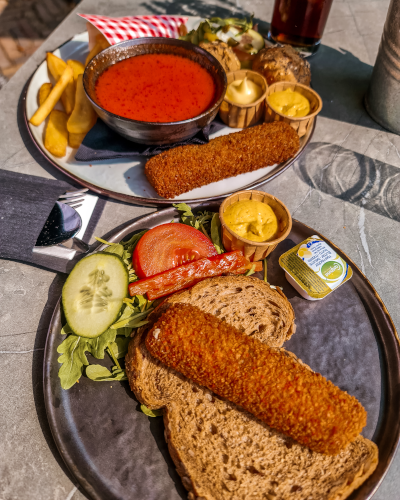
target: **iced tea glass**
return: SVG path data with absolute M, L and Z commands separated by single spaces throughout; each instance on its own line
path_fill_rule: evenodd
M 289 44 L 295 47 L 299 47 L 301 51 L 310 54 L 315 53 L 318 49 L 333 0 L 275 0 L 275 3 L 269 36 L 276 42 L 284 44 Z

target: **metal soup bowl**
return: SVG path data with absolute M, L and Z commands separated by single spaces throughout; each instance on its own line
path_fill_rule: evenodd
M 227 82 L 225 71 L 217 59 L 201 48 L 189 42 L 168 38 L 156 38 L 150 37 L 130 40 L 121 42 L 106 49 L 93 58 L 86 67 L 83 77 L 83 83 L 85 91 L 97 114 L 108 126 L 127 139 L 135 142 L 153 145 L 160 145 L 171 144 L 191 138 L 200 130 L 210 124 L 215 117 L 226 92 Z M 120 61 L 143 54 L 171 54 L 187 58 L 198 63 L 210 73 L 214 80 L 216 91 L 214 102 L 211 107 L 198 116 L 185 120 L 173 122 L 148 122 L 135 120 L 120 116 L 106 110 L 97 101 L 95 90 L 96 81 L 106 69 Z

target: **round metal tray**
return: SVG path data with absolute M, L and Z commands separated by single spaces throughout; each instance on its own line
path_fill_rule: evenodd
M 400 343 L 393 323 L 379 295 L 354 263 L 334 245 L 328 242 L 353 268 L 353 277 L 338 290 L 321 301 L 311 302 L 305 300 L 288 284 L 277 261 L 281 254 L 309 236 L 319 233 L 294 219 L 291 233 L 268 258 L 268 281 L 281 287 L 293 306 L 296 316 L 297 332 L 283 347 L 293 352 L 314 369 L 360 400 L 368 412 L 368 423 L 362 434 L 376 443 L 379 449 L 379 464 L 373 475 L 349 497 L 353 500 L 369 500 L 385 476 L 397 447 L 400 433 Z M 59 369 L 57 347 L 61 342 L 62 310 L 59 302 L 56 307 L 49 328 L 45 351 L 44 368 L 44 392 L 47 414 L 54 438 L 61 455 L 71 472 L 90 497 L 97 500 L 122 500 L 135 499 L 174 500 L 187 495 L 168 452 L 163 433 L 164 429 L 162 418 L 149 418 L 141 412 L 127 382 L 94 382 L 84 377 L 68 391 L 61 389 L 57 373 Z M 178 214 L 174 208 L 166 208 L 127 225 L 107 239 L 118 242 L 134 232 L 171 221 Z M 219 203 L 197 205 L 197 209 L 219 210 Z

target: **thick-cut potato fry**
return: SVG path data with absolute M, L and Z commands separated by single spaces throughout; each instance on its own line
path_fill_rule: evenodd
M 86 133 L 77 134 L 75 133 L 68 133 L 68 143 L 70 147 L 75 148 L 79 148 L 82 142 L 86 135 Z
M 43 83 L 39 90 L 38 97 L 38 102 L 39 106 L 41 106 L 47 98 L 51 91 L 53 87 L 52 83 Z
M 64 61 L 50 52 L 48 52 L 46 56 L 47 65 L 50 73 L 52 75 L 56 82 L 59 80 L 65 69 L 67 65 Z
M 76 83 L 77 85 L 75 104 L 74 109 L 68 121 L 67 126 L 69 132 L 75 134 L 80 134 L 87 133 L 94 125 L 97 119 L 97 115 L 92 106 L 85 93 L 83 85 L 83 75 L 79 75 Z
M 67 126 L 68 114 L 58 110 L 53 110 L 50 115 L 45 132 L 44 143 L 45 148 L 54 156 L 61 157 L 65 156 L 68 142 L 68 135 Z
M 51 75 L 52 75 L 56 82 L 60 79 L 67 65 L 63 60 L 53 54 L 48 52 L 46 56 L 47 65 Z M 62 103 L 67 114 L 71 114 L 74 107 L 75 101 L 75 86 L 74 81 L 69 83 L 61 97 Z
M 73 78 L 72 77 L 72 81 L 68 83 L 67 87 L 66 88 L 61 97 L 61 100 L 65 110 L 69 116 L 72 112 L 74 108 L 75 104 L 76 84 Z
M 98 54 L 104 49 L 102 47 L 97 41 L 95 45 L 88 55 L 85 61 L 85 68 L 94 56 L 95 57 Z
M 67 86 L 73 79 L 73 72 L 72 68 L 66 65 L 66 67 L 61 77 L 54 87 L 45 101 L 38 109 L 31 118 L 30 121 L 31 124 L 37 126 L 41 124 L 47 117 L 53 109 Z
M 70 59 L 70 60 L 67 61 L 67 64 L 73 69 L 74 75 L 74 80 L 77 80 L 78 75 L 84 73 L 85 66 L 79 61 Z
M 103 50 L 109 47 L 110 47 L 110 43 L 107 40 L 102 34 L 98 34 L 96 37 L 96 43 L 92 50 L 90 52 L 86 59 L 85 64 L 86 67 L 90 60 Z
M 103 50 L 107 48 L 110 47 L 110 44 L 103 34 L 100 33 L 96 35 L 96 43 L 97 43 L 102 47 L 102 51 Z

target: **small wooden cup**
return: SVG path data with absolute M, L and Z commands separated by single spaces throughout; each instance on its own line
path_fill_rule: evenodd
M 277 82 L 268 87 L 266 96 L 265 115 L 265 122 L 282 121 L 290 124 L 296 131 L 300 137 L 304 136 L 313 123 L 314 119 L 322 109 L 322 101 L 319 95 L 309 87 L 298 83 L 286 82 Z M 269 96 L 274 93 L 286 90 L 286 89 L 290 88 L 294 91 L 298 92 L 308 99 L 310 103 L 310 113 L 304 117 L 298 118 L 286 116 L 274 110 L 269 103 Z
M 258 85 L 262 88 L 263 93 L 259 99 L 252 103 L 244 105 L 235 103 L 229 100 L 226 96 L 221 104 L 219 111 L 219 114 L 223 122 L 230 127 L 235 128 L 245 128 L 258 122 L 263 117 L 265 106 L 265 99 L 267 88 L 267 83 L 264 77 L 259 73 L 249 70 L 239 70 L 227 73 L 227 81 L 228 85 L 236 80 L 242 80 L 246 77 Z
M 219 214 L 222 227 L 222 231 L 223 245 L 227 251 L 241 250 L 248 259 L 253 262 L 261 260 L 268 256 L 276 247 L 278 243 L 284 240 L 290 233 L 292 226 L 292 219 L 289 211 L 285 205 L 279 200 L 270 194 L 260 191 L 254 190 L 246 190 L 235 193 L 224 200 L 220 207 Z M 278 219 L 278 233 L 274 239 L 266 242 L 256 242 L 240 237 L 227 226 L 224 219 L 224 213 L 229 206 L 234 203 L 243 200 L 253 200 L 265 203 L 271 207 Z

